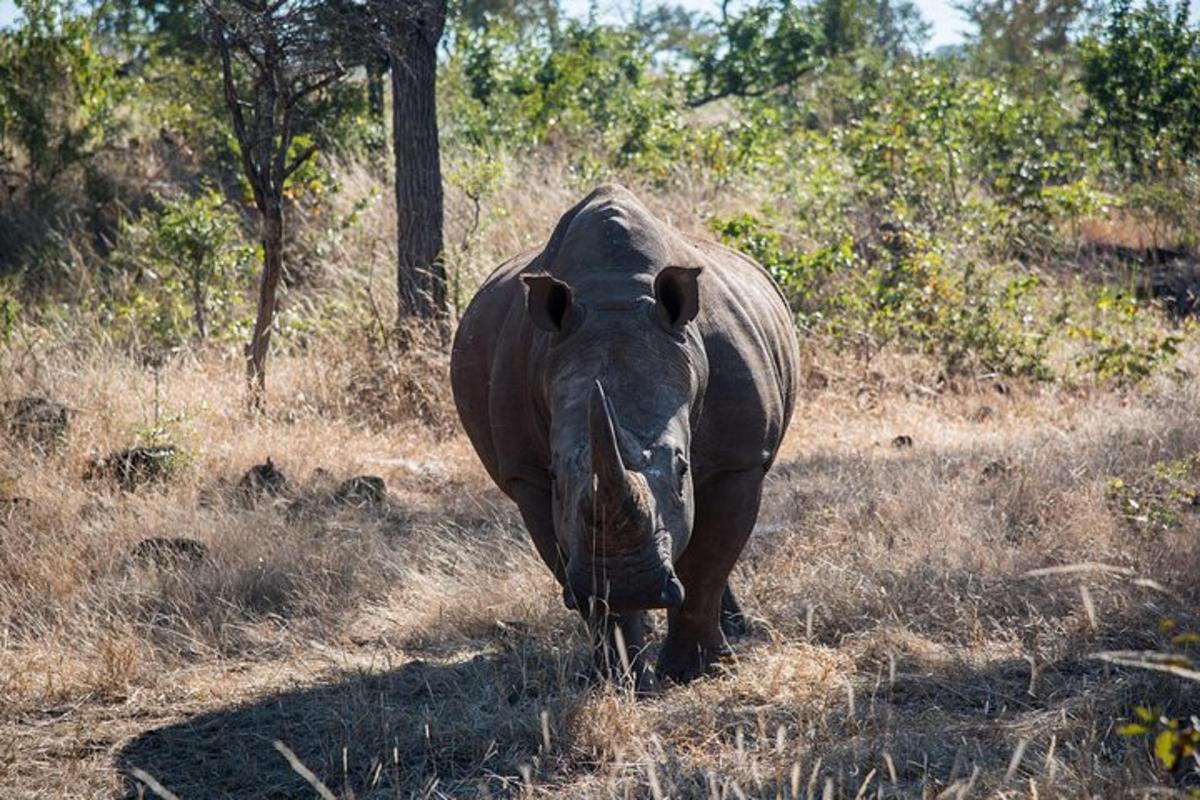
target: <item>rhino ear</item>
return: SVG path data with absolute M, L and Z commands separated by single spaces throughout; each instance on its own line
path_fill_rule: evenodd
M 571 288 L 565 283 L 546 274 L 532 274 L 521 277 L 526 290 L 526 309 L 533 323 L 539 328 L 548 332 L 557 333 L 563 330 L 565 318 L 573 303 L 573 294 Z
M 670 266 L 662 269 L 655 278 L 654 291 L 659 318 L 670 330 L 679 331 L 699 313 L 699 292 L 698 279 L 703 267 L 686 267 Z

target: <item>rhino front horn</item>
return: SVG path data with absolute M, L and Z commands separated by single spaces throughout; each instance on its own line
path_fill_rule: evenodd
M 589 401 L 589 417 L 591 465 L 599 494 L 624 498 L 628 479 L 620 451 L 616 428 L 601 384 L 598 380 L 594 382 Z

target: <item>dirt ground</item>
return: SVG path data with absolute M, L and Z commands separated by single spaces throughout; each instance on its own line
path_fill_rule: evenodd
M 1164 380 L 1139 393 L 1007 384 L 992 378 L 946 384 L 901 362 L 863 373 L 839 363 L 809 365 L 795 424 L 769 483 L 759 526 L 732 580 L 752 623 L 729 673 L 641 698 L 587 680 L 587 639 L 525 537 L 514 507 L 491 485 L 450 417 L 435 363 L 421 420 L 384 424 L 364 410 L 373 382 L 346 362 L 281 359 L 273 366 L 271 414 L 254 420 L 243 415 L 237 367 L 219 359 L 180 360 L 155 377 L 137 366 L 81 356 L 7 388 L 10 394 L 53 394 L 73 408 L 67 439 L 45 451 L 8 439 L 0 477 L 0 527 L 0 784 L 5 798 L 171 797 L 196 798 L 391 797 L 1161 797 L 1187 788 L 1190 778 L 1157 769 L 1147 740 L 1115 732 L 1140 703 L 1183 717 L 1196 710 L 1197 692 L 1182 680 L 1106 664 L 1096 652 L 1160 647 L 1162 620 L 1196 631 L 1199 513 L 1187 493 L 1200 443 L 1195 382 Z M 83 481 L 89 460 L 134 443 L 135 433 L 156 429 L 181 451 L 165 477 L 129 491 L 102 477 Z M 191 538 L 205 547 L 190 557 L 132 556 L 146 537 Z M 248 468 L 269 458 L 288 480 L 278 493 L 237 485 Z M 386 497 L 338 495 L 339 483 L 362 473 L 384 478 Z

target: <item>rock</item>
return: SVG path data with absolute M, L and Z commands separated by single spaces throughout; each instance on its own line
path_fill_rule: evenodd
M 384 480 L 378 476 L 364 475 L 351 478 L 339 485 L 334 494 L 334 499 L 339 502 L 360 508 L 368 506 L 380 506 L 385 504 L 387 500 L 387 492 Z
M 64 438 L 69 424 L 70 411 L 67 407 L 59 403 L 41 397 L 31 396 L 5 402 L 4 406 L 7 429 L 11 435 L 41 446 L 50 446 Z
M 93 459 L 83 477 L 85 481 L 107 478 L 115 480 L 124 491 L 134 491 L 137 487 L 154 482 L 163 482 L 168 478 L 176 466 L 181 453 L 174 445 L 168 444 L 152 447 L 135 447 L 113 453 L 101 459 Z
M 893 448 L 900 449 L 909 448 L 913 446 L 913 440 L 911 436 L 902 434 L 894 437 L 891 443 Z
M 134 560 L 146 564 L 164 567 L 201 564 L 208 559 L 208 546 L 198 540 L 182 537 L 152 537 L 140 541 L 134 548 L 131 554 Z
M 995 409 L 987 405 L 981 405 L 969 414 L 968 419 L 972 422 L 977 423 L 981 423 L 991 419 L 995 416 Z
M 245 498 L 250 500 L 262 496 L 279 496 L 285 494 L 288 490 L 289 486 L 287 478 L 273 463 L 269 456 L 265 463 L 252 466 L 244 475 L 238 483 L 238 490 Z
M 982 470 L 982 477 L 988 479 L 1000 477 L 1008 474 L 1012 469 L 1012 465 L 1006 461 L 996 460 L 988 463 Z

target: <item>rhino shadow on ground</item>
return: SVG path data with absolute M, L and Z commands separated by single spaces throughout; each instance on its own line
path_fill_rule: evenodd
M 114 764 L 124 780 L 123 798 L 150 795 L 132 775 L 133 768 L 143 770 L 181 798 L 238 798 L 244 800 L 317 796 L 272 743 L 279 739 L 339 797 L 409 796 L 423 791 L 436 781 L 440 791 L 452 794 L 503 793 L 520 782 L 519 768 L 537 755 L 542 742 L 541 712 L 547 709 L 552 720 L 564 719 L 571 700 L 571 681 L 556 679 L 561 660 L 546 651 L 483 654 L 457 663 L 433 664 L 417 660 L 391 670 L 342 673 L 328 683 L 274 693 L 229 707 L 207 712 L 140 734 L 121 749 Z

